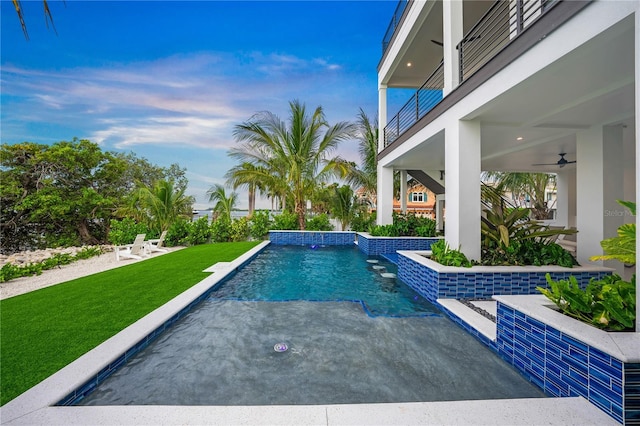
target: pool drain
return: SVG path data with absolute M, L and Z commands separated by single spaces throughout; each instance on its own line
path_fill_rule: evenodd
M 284 352 L 288 350 L 288 347 L 286 343 L 276 343 L 274 346 L 274 350 L 277 352 Z

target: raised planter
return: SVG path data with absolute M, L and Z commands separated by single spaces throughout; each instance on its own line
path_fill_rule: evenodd
M 355 232 L 347 231 L 308 231 L 286 230 L 269 231 L 269 239 L 273 245 L 353 245 L 355 240 Z
M 430 250 L 432 244 L 443 238 L 441 237 L 376 237 L 364 232 L 359 232 L 357 235 L 357 241 L 359 249 L 367 255 L 371 255 L 392 254 L 399 250 Z
M 464 298 L 479 299 L 488 299 L 495 295 L 516 295 L 537 294 L 536 286 L 547 287 L 545 275 L 549 273 L 554 280 L 567 279 L 571 275 L 575 276 L 581 286 L 586 286 L 591 278 L 601 278 L 612 273 L 612 269 L 595 266 L 583 266 L 571 268 L 552 266 L 476 266 L 469 268 L 444 266 L 424 256 L 429 252 L 421 251 L 398 251 L 398 277 L 434 304 L 439 299 L 460 299 Z
M 526 377 L 550 395 L 561 397 L 582 396 L 616 420 L 627 425 L 640 425 L 640 333 L 606 332 L 574 319 L 552 309 L 552 303 L 542 295 L 525 296 L 494 296 L 498 303 L 497 312 L 497 349 L 500 356 L 516 368 Z

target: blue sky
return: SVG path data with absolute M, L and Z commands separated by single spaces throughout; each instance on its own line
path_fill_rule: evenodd
M 381 41 L 396 6 L 397 1 L 209 1 L 181 2 L 121 1 L 116 2 L 84 1 L 49 2 L 58 35 L 45 26 L 41 1 L 22 1 L 30 38 L 26 42 L 11 2 L 1 0 L 1 142 L 11 144 L 25 141 L 50 143 L 75 137 L 89 139 L 108 151 L 131 151 L 162 167 L 177 163 L 186 168 L 189 181 L 188 194 L 196 197 L 196 208 L 208 208 L 206 192 L 214 183 L 224 184 L 224 174 L 235 163 L 226 154 L 233 144 L 233 126 L 247 120 L 256 112 L 268 110 L 286 120 L 289 100 L 299 99 L 310 108 L 322 106 L 329 122 L 354 121 L 360 107 L 373 119 L 377 114 L 377 65 L 381 57 Z M 358 161 L 357 142 L 342 144 L 339 154 L 350 160 Z M 246 194 L 240 190 L 240 208 L 246 208 Z M 265 201 L 257 206 L 266 208 L 271 205 Z

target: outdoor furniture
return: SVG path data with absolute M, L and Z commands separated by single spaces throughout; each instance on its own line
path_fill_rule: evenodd
M 166 238 L 167 231 L 163 231 L 158 239 L 152 239 L 145 241 L 147 251 L 150 253 L 157 252 L 163 252 L 165 253 L 169 251 L 167 249 L 163 247 L 165 236 Z
M 115 247 L 116 258 L 119 262 L 120 258 L 135 259 L 139 260 L 143 258 L 142 257 L 147 255 L 147 251 L 145 241 L 144 241 L 146 234 L 138 234 L 132 244 L 120 246 Z

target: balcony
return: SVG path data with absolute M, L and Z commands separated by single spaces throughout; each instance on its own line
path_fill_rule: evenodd
M 497 0 L 484 9 L 479 11 L 473 1 L 469 3 L 469 7 L 465 6 L 465 18 L 476 16 L 475 22 L 465 25 L 465 32 L 461 42 L 456 47 L 459 57 L 459 85 L 468 80 L 550 10 L 563 0 Z M 444 86 L 443 63 L 441 62 L 430 73 L 426 80 L 396 115 L 391 118 L 384 130 L 384 147 L 388 146 L 395 141 L 418 121 L 430 112 L 443 98 L 442 90 Z M 383 41 L 383 56 L 411 2 L 403 0 L 398 5 Z M 418 49 L 426 47 L 416 44 L 413 48 Z M 442 45 L 432 38 L 431 42 Z

